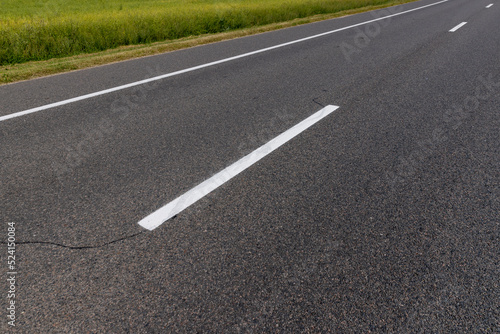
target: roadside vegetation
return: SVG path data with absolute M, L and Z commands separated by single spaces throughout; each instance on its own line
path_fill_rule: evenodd
M 122 51 L 137 50 L 136 45 L 151 47 L 154 43 L 184 39 L 211 34 L 234 31 L 252 27 L 274 26 L 280 28 L 276 23 L 306 18 L 358 11 L 362 8 L 372 9 L 409 1 L 399 0 L 221 0 L 41 0 L 3 0 L 0 15 L 0 81 L 5 82 L 16 80 L 8 70 L 19 68 L 16 64 L 87 54 L 92 54 L 106 50 L 122 50 L 109 57 L 108 62 L 123 59 L 118 55 Z M 54 74 L 58 66 L 52 66 Z

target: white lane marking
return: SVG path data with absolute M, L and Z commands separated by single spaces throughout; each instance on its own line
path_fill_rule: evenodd
M 338 106 L 329 105 L 304 120 L 276 137 L 264 145 L 239 160 L 223 170 L 159 209 L 137 223 L 148 230 L 153 230 L 165 222 L 202 198 L 246 169 L 254 164 L 284 144 L 339 108 Z
M 489 8 L 493 6 L 495 4 L 489 4 L 489 5 L 485 7 L 488 8 Z
M 450 30 L 448 31 L 450 32 L 454 32 L 461 28 L 462 27 L 466 24 L 467 24 L 467 22 L 463 22 L 461 23 Z
M 356 24 L 315 35 L 292 41 L 273 46 L 250 52 L 235 56 L 212 62 L 185 69 L 158 76 L 127 84 L 92 93 L 65 100 L 22 111 L 3 116 L 0 117 L 0 122 L 10 119 L 23 116 L 40 111 L 49 109 L 79 101 L 91 98 L 129 88 L 170 77 L 220 64 L 234 60 L 239 59 L 261 53 L 313 39 L 356 27 L 381 20 L 415 11 L 446 2 L 450 0 L 443 0 L 435 3 L 419 7 L 398 13 L 393 14 Z

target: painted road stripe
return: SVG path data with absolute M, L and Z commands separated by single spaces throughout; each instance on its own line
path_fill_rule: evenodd
M 244 157 L 210 178 L 141 220 L 138 224 L 147 229 L 152 230 L 156 228 L 205 196 L 266 156 L 287 142 L 336 110 L 338 106 L 329 105 L 309 117 Z
M 489 5 L 485 7 L 488 8 L 489 8 L 493 6 L 495 4 L 489 4 Z
M 463 22 L 461 23 L 453 28 L 454 29 L 449 30 L 449 32 L 454 32 L 461 28 L 462 27 L 466 24 L 467 24 L 467 22 Z
M 92 93 L 69 99 L 18 112 L 0 117 L 0 122 L 10 119 L 23 116 L 40 111 L 49 109 L 110 93 L 145 84 L 151 82 L 167 78 L 209 67 L 254 55 L 283 47 L 306 41 L 328 35 L 381 20 L 415 11 L 450 1 L 448 0 L 443 0 L 438 2 L 397 13 L 341 28 L 300 39 L 273 46 L 231 57 L 197 66 L 166 74 L 123 85 Z

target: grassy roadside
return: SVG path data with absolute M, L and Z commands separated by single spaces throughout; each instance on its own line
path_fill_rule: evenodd
M 339 11 L 334 13 L 315 15 L 286 21 L 247 28 L 232 30 L 227 32 L 208 34 L 204 34 L 197 36 L 191 36 L 168 41 L 119 47 L 99 52 L 39 61 L 30 61 L 24 63 L 0 66 L 0 85 L 54 74 L 122 61 L 134 58 L 152 55 L 215 42 L 279 29 L 362 12 L 377 9 L 388 7 L 393 5 L 416 1 L 414 0 L 392 0 L 380 5 L 369 5 L 354 9 Z

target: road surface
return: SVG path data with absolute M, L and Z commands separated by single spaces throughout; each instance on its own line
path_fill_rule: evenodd
M 175 332 L 260 333 L 264 332 L 401 333 L 491 333 L 500 331 L 499 261 L 500 257 L 500 33 L 500 4 L 493 0 L 424 1 L 238 39 L 0 87 L 0 220 L 3 232 L 0 268 L 4 276 L 1 333 L 166 333 Z M 331 111 L 272 150 L 268 144 L 317 112 Z M 177 199 L 174 217 L 161 216 L 164 207 Z M 161 217 L 152 225 L 138 224 L 156 211 Z M 223 171 L 258 156 L 241 171 Z M 198 199 L 188 206 L 183 193 Z

